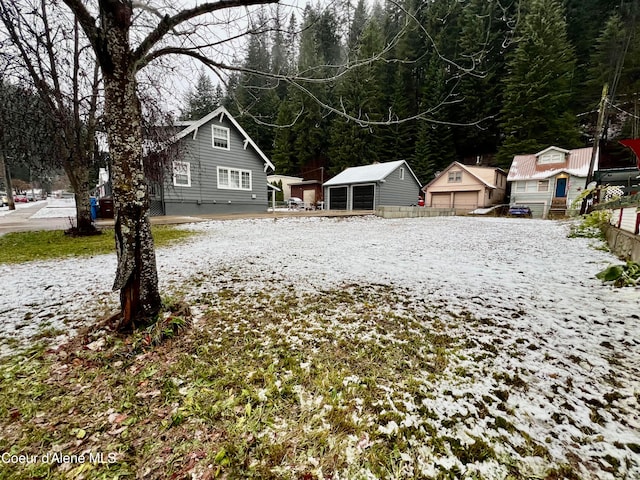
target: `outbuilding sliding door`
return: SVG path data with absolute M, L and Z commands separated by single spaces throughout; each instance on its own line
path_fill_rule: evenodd
M 329 210 L 347 210 L 348 187 L 344 186 L 345 187 L 329 187 Z
M 352 210 L 373 210 L 375 201 L 375 188 L 373 184 L 368 185 L 354 185 L 352 188 Z

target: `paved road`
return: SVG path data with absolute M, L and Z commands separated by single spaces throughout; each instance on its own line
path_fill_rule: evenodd
M 12 232 L 47 230 L 65 230 L 70 228 L 75 219 L 63 218 L 30 218 L 41 209 L 47 207 L 48 203 L 38 201 L 35 205 L 22 206 L 14 211 L 0 216 L 0 235 Z M 246 218 L 277 218 L 299 216 L 343 216 L 372 215 L 373 211 L 319 211 L 282 211 L 246 214 L 205 215 L 199 216 L 157 216 L 151 218 L 152 224 L 176 224 L 191 223 L 212 220 L 228 220 Z M 100 228 L 111 228 L 115 222 L 111 219 L 98 219 L 95 224 Z
M 32 205 L 19 206 L 16 210 L 0 216 L 0 235 L 10 232 L 23 231 L 50 230 L 62 230 L 70 228 L 71 224 L 69 218 L 49 218 L 35 219 L 29 218 L 48 205 L 46 202 L 38 202 Z

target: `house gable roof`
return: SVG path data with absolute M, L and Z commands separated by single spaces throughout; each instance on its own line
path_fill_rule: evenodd
M 503 170 L 497 167 L 488 167 L 468 166 L 458 162 L 454 161 L 424 187 L 422 190 L 426 192 L 431 185 L 449 172 L 454 167 L 464 170 L 479 182 L 489 188 L 495 189 L 499 187 L 483 178 L 487 172 L 495 173 L 497 171 L 506 174 Z
M 539 157 L 550 151 L 557 151 L 565 154 L 565 155 L 570 153 L 572 151 L 564 149 L 555 146 L 551 146 L 535 154 L 536 157 Z
M 408 170 L 419 186 L 421 184 L 405 160 L 396 161 L 353 167 L 349 167 L 322 185 L 329 186 L 349 184 L 376 182 L 383 180 L 400 167 L 403 166 Z
M 540 180 L 549 178 L 561 173 L 566 173 L 573 176 L 586 178 L 588 174 L 593 148 L 591 147 L 570 150 L 566 151 L 566 161 L 562 164 L 540 164 L 537 160 L 539 155 L 551 149 L 553 149 L 565 152 L 565 150 L 555 147 L 550 147 L 537 154 L 523 155 L 516 155 L 509 170 L 507 180 L 511 182 L 521 180 Z M 594 171 L 598 169 L 597 155 L 594 167 Z
M 245 148 L 246 150 L 247 145 L 251 145 L 259 156 L 263 161 L 265 165 L 265 169 L 270 168 L 275 171 L 275 167 L 272 163 L 262 151 L 249 136 L 246 132 L 229 112 L 222 106 L 221 106 L 201 119 L 194 122 L 179 122 L 176 124 L 187 124 L 188 126 L 176 134 L 173 140 L 178 141 L 201 127 L 216 117 L 220 117 L 220 122 L 224 116 L 228 119 L 244 138 Z

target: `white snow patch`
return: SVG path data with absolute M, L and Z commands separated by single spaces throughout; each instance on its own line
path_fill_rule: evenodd
M 469 329 L 470 341 L 494 348 L 495 354 L 485 359 L 461 359 L 455 366 L 467 374 L 434 384 L 433 398 L 423 402 L 439 419 L 460 418 L 459 423 L 447 433 L 458 437 L 483 435 L 483 440 L 512 439 L 511 448 L 502 440 L 496 444 L 496 453 L 517 457 L 523 439 L 493 426 L 494 418 L 505 417 L 519 430 L 546 446 L 555 464 L 575 462 L 581 478 L 615 478 L 604 467 L 607 455 L 619 462 L 618 474 L 640 479 L 640 455 L 624 445 L 640 445 L 640 346 L 639 289 L 616 289 L 601 283 L 594 275 L 609 264 L 619 262 L 612 254 L 593 248 L 593 240 L 567 238 L 569 223 L 540 220 L 466 217 L 385 220 L 374 217 L 330 218 L 304 218 L 215 221 L 183 226 L 203 233 L 179 245 L 156 250 L 162 293 L 182 292 L 192 300 L 225 287 L 220 280 L 241 279 L 245 288 L 266 291 L 286 288 L 313 292 L 351 283 L 378 284 L 401 287 L 409 296 L 456 315 L 469 314 L 487 324 Z M 0 298 L 0 312 L 5 340 L 16 338 L 26 345 L 43 327 L 68 328 L 96 323 L 96 318 L 117 306 L 117 293 L 110 292 L 116 267 L 115 254 L 1 266 L 0 275 L 5 281 Z M 381 426 L 380 431 L 391 436 L 416 423 L 413 400 L 397 398 L 391 401 L 408 411 L 402 426 L 392 421 Z M 490 478 L 503 478 L 505 470 L 491 463 L 466 466 Z M 450 469 L 457 464 L 457 458 L 426 458 L 420 469 L 430 470 L 434 463 Z M 526 388 L 510 387 L 504 403 L 495 398 L 497 388 L 505 389 L 505 378 L 524 381 Z M 300 404 L 312 409 L 320 401 L 299 388 Z M 520 455 L 538 475 L 541 457 Z M 481 422 L 476 411 L 481 402 L 489 408 L 488 416 Z M 0 346 L 0 353 L 10 353 L 9 341 Z

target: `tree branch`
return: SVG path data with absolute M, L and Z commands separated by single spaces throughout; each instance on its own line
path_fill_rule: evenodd
M 205 3 L 191 9 L 182 10 L 173 16 L 165 15 L 155 29 L 147 36 L 133 53 L 133 58 L 137 61 L 142 60 L 161 39 L 171 30 L 180 24 L 204 14 L 232 8 L 266 4 L 278 3 L 280 0 L 221 0 L 214 3 Z M 149 62 L 140 64 L 141 69 Z M 78 0 L 64 0 L 67 1 L 80 1 Z

